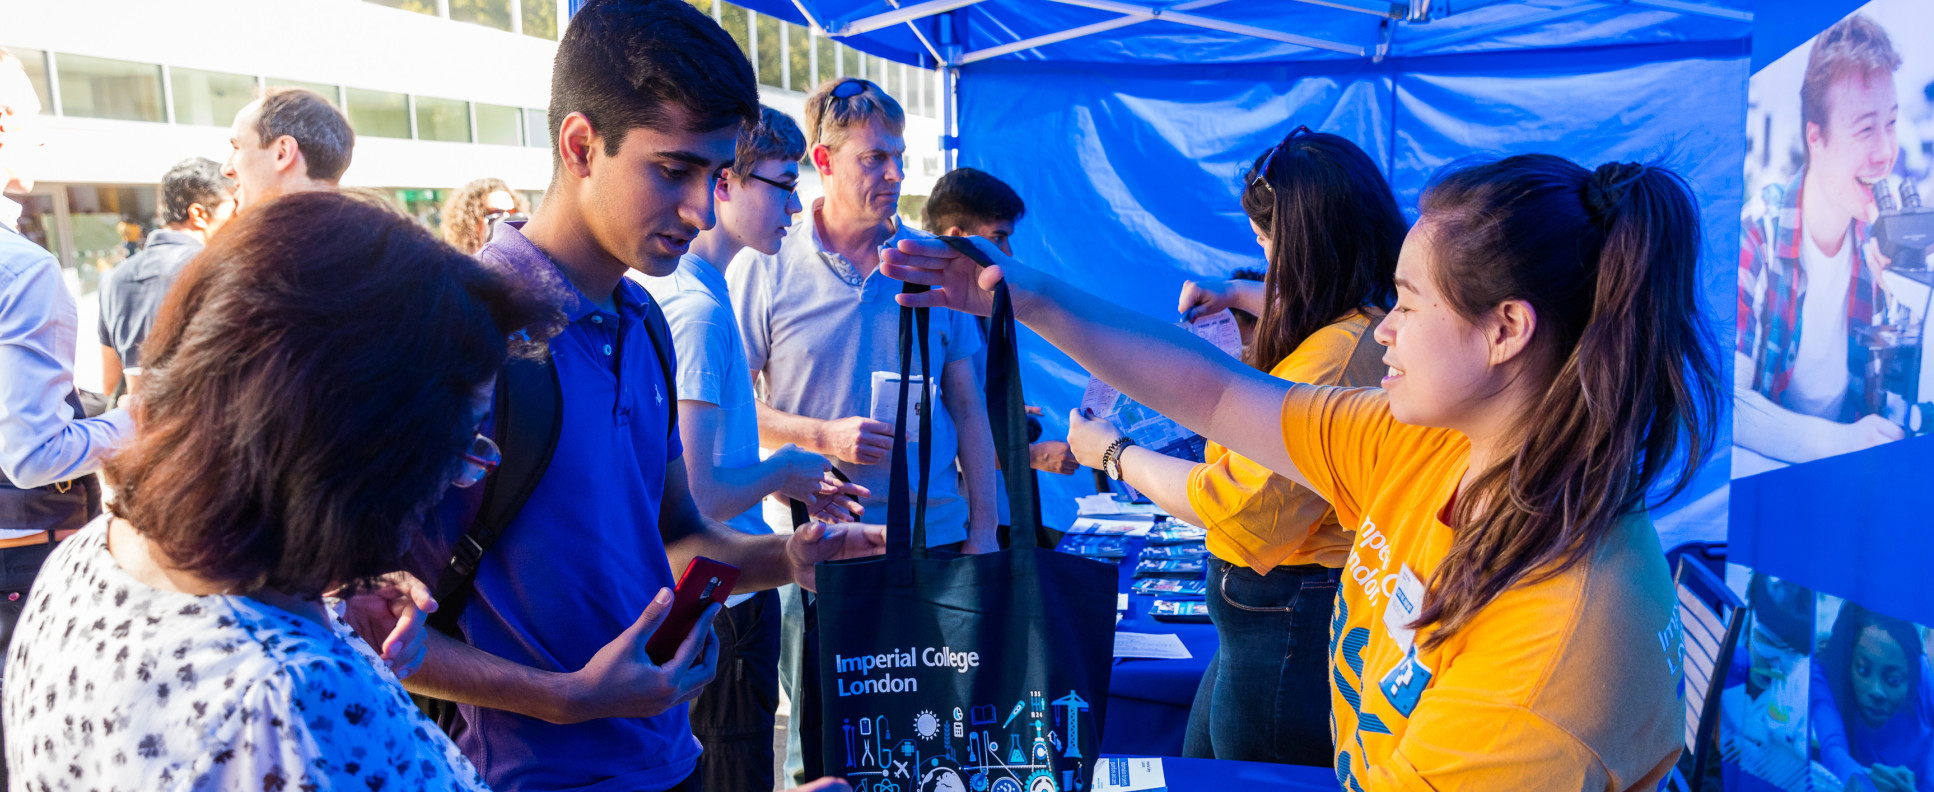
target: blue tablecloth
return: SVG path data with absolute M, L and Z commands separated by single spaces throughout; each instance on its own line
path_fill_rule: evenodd
M 1334 771 L 1328 768 L 1276 764 L 1163 757 L 1163 770 L 1168 792 L 1231 792 L 1235 790 L 1267 789 L 1271 792 L 1337 792 L 1339 785 Z
M 1156 598 L 1131 595 L 1129 607 L 1118 627 L 1119 631 L 1178 635 L 1194 656 L 1181 660 L 1117 659 L 1112 673 L 1109 699 L 1104 726 L 1102 749 L 1107 754 L 1126 756 L 1180 756 L 1191 706 L 1209 661 L 1218 644 L 1213 625 L 1157 621 L 1146 614 Z M 1120 568 L 1118 591 L 1127 593 L 1133 585 L 1132 572 L 1144 543 L 1136 541 Z

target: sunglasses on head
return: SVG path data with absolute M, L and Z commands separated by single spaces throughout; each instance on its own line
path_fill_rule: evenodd
M 865 92 L 868 88 L 873 87 L 872 83 L 866 80 L 853 78 L 842 82 L 834 87 L 830 93 L 832 98 L 844 100 L 851 98 Z
M 1259 182 L 1273 191 L 1273 187 L 1267 182 L 1265 177 L 1277 154 L 1289 142 L 1315 134 L 1307 125 L 1300 125 L 1281 141 L 1259 156 L 1257 161 L 1252 166 L 1247 184 L 1253 186 Z

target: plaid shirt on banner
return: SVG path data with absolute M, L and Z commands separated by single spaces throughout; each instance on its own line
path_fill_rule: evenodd
M 1783 397 L 1791 385 L 1802 332 L 1802 305 L 1807 296 L 1806 276 L 1800 262 L 1801 245 L 1806 243 L 1801 224 L 1804 169 L 1788 184 L 1766 186 L 1758 200 L 1749 206 L 1743 219 L 1738 285 L 1737 352 L 1750 358 L 1753 371 L 1751 387 L 1780 406 L 1787 406 Z M 1819 416 L 1847 423 L 1867 413 L 1864 371 L 1870 353 L 1859 341 L 1854 328 L 1884 323 L 1885 317 L 1875 309 L 1884 297 L 1866 263 L 1864 245 L 1870 237 L 1870 223 L 1856 219 L 1850 226 L 1852 277 L 1847 300 L 1849 389 L 1840 416 Z

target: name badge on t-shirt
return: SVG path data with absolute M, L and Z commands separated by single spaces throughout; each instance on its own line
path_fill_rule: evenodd
M 1384 626 L 1390 636 L 1402 649 L 1409 650 L 1413 647 L 1415 631 L 1409 627 L 1421 612 L 1425 590 L 1424 584 L 1405 563 L 1400 570 L 1394 590 L 1390 592 L 1383 613 Z
M 1432 672 L 1418 657 L 1416 647 L 1410 646 L 1407 651 L 1404 659 L 1383 676 L 1378 686 L 1383 695 L 1397 713 L 1407 719 L 1414 711 L 1424 690 L 1433 676 Z

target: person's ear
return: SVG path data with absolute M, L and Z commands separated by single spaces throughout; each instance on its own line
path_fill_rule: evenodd
M 830 175 L 831 169 L 830 149 L 824 144 L 814 145 L 810 152 L 811 161 L 815 169 L 822 177 Z
M 589 178 L 590 162 L 600 139 L 584 113 L 575 112 L 568 115 L 561 124 L 556 144 L 563 168 L 579 179 Z
M 948 227 L 943 236 L 963 237 L 968 236 L 967 232 L 962 228 L 956 225 Z
M 1823 128 L 1820 124 L 1812 122 L 1806 122 L 1803 127 L 1804 131 L 1804 144 L 1809 152 L 1825 145 L 1825 133 Z
M 199 231 L 205 231 L 213 224 L 213 212 L 202 203 L 193 203 L 188 210 L 188 222 L 193 229 Z
M 278 172 L 291 171 L 301 164 L 302 156 L 298 142 L 292 135 L 281 135 L 271 144 L 274 169 Z
M 731 184 L 735 177 L 731 169 L 727 168 L 721 171 L 714 185 L 714 201 L 718 203 L 729 202 L 731 198 Z
M 1521 300 L 1508 300 L 1493 308 L 1486 317 L 1483 328 L 1489 352 L 1489 361 L 1492 366 L 1502 365 L 1519 357 L 1528 349 L 1536 329 L 1537 319 L 1535 311 L 1528 302 Z

